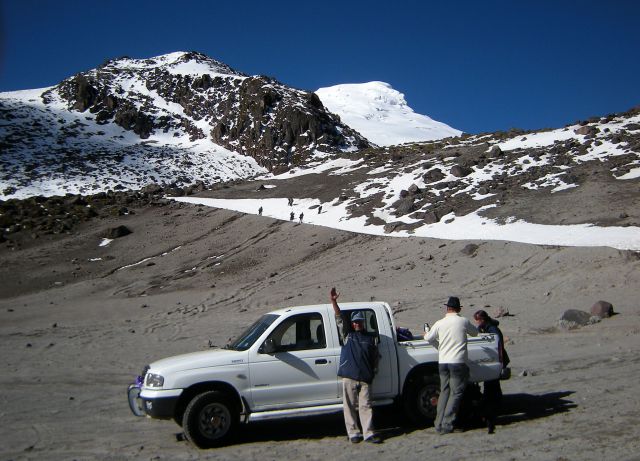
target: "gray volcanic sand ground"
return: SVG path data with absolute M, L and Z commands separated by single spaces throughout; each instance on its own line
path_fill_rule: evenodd
M 468 242 L 367 236 L 202 207 L 176 204 L 137 210 L 135 215 L 89 222 L 72 235 L 40 238 L 18 250 L 0 247 L 0 354 L 2 358 L 0 459 L 319 459 L 348 460 L 355 456 L 401 459 L 537 459 L 541 460 L 638 459 L 640 427 L 640 351 L 639 261 L 636 253 L 603 248 L 564 248 L 481 241 L 474 257 L 460 252 Z M 209 341 L 221 346 L 266 310 L 291 305 L 326 302 L 330 286 L 340 289 L 342 301 L 382 299 L 393 305 L 399 325 L 419 331 L 423 322 L 435 322 L 442 314 L 441 306 L 448 295 L 460 295 L 467 317 L 477 309 L 507 308 L 512 316 L 500 319 L 513 365 L 513 379 L 502 383 L 506 401 L 494 436 L 480 429 L 447 436 L 403 426 L 402 417 L 389 408 L 376 414 L 376 422 L 386 440 L 382 446 L 350 445 L 346 439 L 341 415 L 248 426 L 234 445 L 204 452 L 179 439 L 180 428 L 173 422 L 133 417 L 126 402 L 126 387 L 148 362 L 171 355 L 205 349 Z M 561 313 L 568 308 L 587 310 L 599 299 L 610 301 L 619 315 L 579 330 L 565 331 L 554 328 Z M 99 248 L 101 231 L 117 224 L 129 225 L 134 233 Z

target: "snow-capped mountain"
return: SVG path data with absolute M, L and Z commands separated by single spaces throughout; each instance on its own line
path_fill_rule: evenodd
M 305 222 L 365 233 L 451 238 L 499 239 L 563 245 L 603 244 L 623 249 L 640 249 L 640 187 L 640 109 L 586 120 L 560 129 L 530 132 L 516 130 L 479 135 L 459 135 L 458 131 L 413 112 L 400 94 L 384 83 L 339 86 L 313 93 L 292 89 L 264 76 L 250 77 L 198 53 L 175 53 L 145 60 L 121 58 L 72 77 L 52 88 L 0 94 L 0 198 L 80 194 L 91 197 L 58 197 L 0 202 L 0 241 L 8 235 L 67 232 L 96 213 L 119 213 L 132 202 L 144 206 L 162 202 L 162 197 L 197 194 L 212 199 L 211 205 L 256 214 L 261 207 L 265 216 L 289 221 L 292 212 L 305 215 Z M 251 181 L 206 191 L 207 185 L 251 177 Z M 119 194 L 96 194 L 110 189 L 139 191 Z M 418 131 L 420 142 L 410 142 Z
M 185 185 L 200 181 L 211 183 L 249 177 L 268 171 L 283 171 L 316 155 L 368 147 L 368 141 L 325 109 L 315 93 L 296 90 L 265 76 L 247 76 L 220 62 L 198 53 L 177 52 L 149 59 L 115 59 L 87 72 L 82 72 L 48 89 L 0 93 L 0 198 L 71 193 L 87 194 L 110 189 L 138 189 L 149 183 L 173 183 Z
M 461 131 L 423 115 L 415 113 L 412 108 L 408 106 L 403 94 L 393 89 L 388 83 L 374 81 L 360 84 L 344 84 L 318 89 L 316 93 L 326 108 L 340 117 L 342 121 L 359 132 L 370 141 L 380 146 L 390 146 L 410 142 L 429 141 L 461 135 Z
M 534 132 L 517 130 L 477 135 L 467 135 L 439 140 L 315 156 L 283 173 L 275 174 L 254 164 L 232 163 L 251 158 L 231 153 L 228 161 L 235 169 L 247 165 L 245 174 L 263 172 L 250 180 L 230 183 L 207 190 L 204 184 L 186 188 L 152 185 L 140 191 L 65 197 L 39 197 L 18 201 L 0 201 L 0 241 L 35 238 L 43 233 L 71 232 L 80 223 L 101 216 L 128 213 L 128 207 L 164 206 L 166 195 L 186 201 L 289 221 L 294 217 L 308 223 L 365 233 L 452 239 L 505 240 L 551 245 L 606 246 L 640 252 L 640 107 L 625 113 L 596 117 L 557 129 Z M 34 170 L 49 171 L 69 181 L 59 188 L 61 193 L 77 187 L 77 179 L 95 175 L 97 181 L 105 180 L 99 175 L 109 170 L 113 176 L 108 179 L 124 189 L 129 175 L 139 174 L 134 168 L 163 168 L 175 161 L 175 168 L 166 177 L 198 173 L 210 166 L 196 163 L 183 152 L 197 153 L 193 148 L 181 150 L 183 156 L 173 157 L 175 150 L 146 144 L 126 145 L 134 134 L 112 126 L 104 135 L 120 137 L 122 161 L 112 161 L 107 170 L 93 157 L 74 163 L 74 156 L 64 156 L 63 168 L 50 157 L 47 163 L 36 157 L 22 169 L 28 173 Z M 131 152 L 131 158 L 157 159 L 158 165 L 135 164 L 122 152 Z M 203 160 L 211 158 L 210 152 L 202 153 Z M 68 127 L 61 139 L 70 137 Z M 3 168 L 8 163 L 2 155 Z M 80 142 L 88 136 L 83 132 Z

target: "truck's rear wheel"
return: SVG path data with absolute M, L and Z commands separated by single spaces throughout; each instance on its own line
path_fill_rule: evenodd
M 405 412 L 412 423 L 421 426 L 431 425 L 436 417 L 438 400 L 440 392 L 439 375 L 425 374 L 412 377 L 407 385 L 403 400 L 404 408 Z
M 194 397 L 187 406 L 183 415 L 182 426 L 187 439 L 195 445 L 201 448 L 206 448 L 224 445 L 233 437 L 239 422 L 239 412 L 236 405 L 223 393 L 216 391 L 208 391 Z

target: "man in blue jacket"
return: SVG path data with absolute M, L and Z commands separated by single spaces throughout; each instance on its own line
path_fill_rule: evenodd
M 349 317 L 347 313 L 343 314 L 337 303 L 339 295 L 333 287 L 330 296 L 343 343 L 338 371 L 338 376 L 342 377 L 343 385 L 343 408 L 346 428 L 349 439 L 352 443 L 358 443 L 363 440 L 370 443 L 382 443 L 380 437 L 375 434 L 372 423 L 371 384 L 377 370 L 378 356 L 377 338 L 366 333 L 364 327 L 365 318 L 362 311 L 354 311 Z M 360 421 L 361 429 L 358 423 L 358 416 Z

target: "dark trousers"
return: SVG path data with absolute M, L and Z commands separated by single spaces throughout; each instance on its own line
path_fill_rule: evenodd
M 469 367 L 465 364 L 439 364 L 439 372 L 441 389 L 437 407 L 437 414 L 435 422 L 435 430 L 443 432 L 449 432 L 453 430 L 454 423 L 463 397 L 464 392 L 469 376 Z
M 483 387 L 483 396 L 482 398 L 485 417 L 488 425 L 494 425 L 502 395 L 500 380 L 494 380 L 490 381 L 485 381 Z

